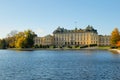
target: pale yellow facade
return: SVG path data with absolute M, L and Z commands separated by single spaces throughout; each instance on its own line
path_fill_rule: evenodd
M 54 40 L 53 36 L 49 35 L 48 35 L 44 37 L 35 37 L 34 41 L 35 41 L 34 45 L 53 45 L 53 38 Z
M 101 46 L 109 46 L 110 44 L 110 36 L 106 35 L 102 36 L 104 35 L 99 35 L 99 41 L 98 45 Z
M 41 45 L 43 43 L 42 39 L 43 41 L 42 37 L 35 37 L 34 40 L 34 45 Z
M 89 26 L 85 29 L 81 29 L 69 30 L 62 28 L 60 28 L 60 27 L 56 29 L 53 33 L 54 37 L 54 44 L 57 46 L 62 46 L 66 45 L 64 46 L 69 45 L 87 45 L 94 44 L 98 44 L 98 37 L 97 30 L 93 29 L 93 28 Z
M 44 37 L 36 37 L 35 40 L 35 45 L 53 45 L 62 47 L 63 46 L 67 46 L 76 45 L 81 46 L 86 45 L 90 45 L 94 44 L 100 46 L 109 46 L 110 44 L 110 36 L 106 35 L 105 36 L 101 35 L 98 35 L 97 30 L 96 31 L 93 27 L 89 26 L 87 27 L 85 28 L 87 29 L 79 29 L 69 30 L 62 28 L 58 27 L 53 33 L 53 36 L 49 35 L 48 35 Z
M 64 46 L 69 45 L 83 45 L 96 44 L 98 43 L 98 35 L 96 33 L 86 32 L 72 32 L 74 33 L 71 32 L 69 33 L 64 33 L 54 34 L 54 41 L 55 39 L 54 44 L 58 46 L 61 46 L 66 45 Z

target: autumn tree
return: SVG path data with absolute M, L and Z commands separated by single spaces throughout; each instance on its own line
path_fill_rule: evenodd
M 120 41 L 118 41 L 116 45 L 118 47 L 120 47 Z
M 116 46 L 117 42 L 120 41 L 120 34 L 118 28 L 116 28 L 112 31 L 111 36 L 111 37 L 110 41 L 112 46 Z
M 34 37 L 37 35 L 31 30 L 27 30 L 23 32 L 19 32 L 16 36 L 16 40 L 15 44 L 16 48 L 32 48 L 34 44 Z
M 34 37 L 37 36 L 32 30 L 25 30 L 27 31 L 19 32 L 15 31 L 11 31 L 8 35 L 9 36 L 5 39 L 7 43 L 7 47 L 10 48 L 32 48 L 34 44 Z
M 18 32 L 15 30 L 12 31 L 8 34 L 6 39 L 5 39 L 7 43 L 7 47 L 11 48 L 15 48 L 16 35 Z
M 15 43 L 15 47 L 18 48 L 24 48 L 25 44 L 24 46 L 25 36 L 24 32 L 18 32 L 20 33 L 16 34 L 15 39 L 16 40 Z

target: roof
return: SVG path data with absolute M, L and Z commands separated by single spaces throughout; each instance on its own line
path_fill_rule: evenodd
M 78 29 L 76 28 L 72 30 L 70 30 L 58 27 L 57 29 L 53 31 L 53 34 L 60 33 L 70 33 L 73 32 L 71 33 L 75 32 L 79 32 L 77 33 L 84 32 L 91 32 L 98 33 L 96 32 L 98 31 L 91 26 L 89 25 L 85 28 L 87 29 Z

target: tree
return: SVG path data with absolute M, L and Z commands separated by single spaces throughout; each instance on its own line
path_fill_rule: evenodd
M 0 49 L 6 49 L 7 48 L 5 39 L 3 39 L 1 40 L 0 38 Z
M 120 41 L 118 41 L 116 45 L 118 47 L 120 47 Z
M 17 48 L 24 48 L 25 44 L 24 46 L 25 36 L 24 32 L 18 32 L 20 33 L 16 34 L 15 39 L 16 37 L 15 46 Z
M 26 39 L 25 37 L 25 39 L 24 43 L 26 48 L 30 48 L 33 47 L 34 43 L 34 37 L 37 35 L 31 30 L 26 30 L 28 31 L 24 31 Z
M 120 34 L 118 28 L 116 28 L 112 31 L 111 36 L 111 37 L 110 41 L 112 46 L 116 46 L 117 42 L 120 41 Z
M 18 32 L 19 31 L 14 30 L 12 31 L 6 36 L 11 37 L 12 37 L 16 35 Z
M 7 47 L 10 48 L 32 48 L 34 44 L 34 37 L 37 36 L 32 30 L 27 30 L 22 32 L 18 32 L 14 30 L 15 31 L 11 31 L 8 35 L 9 36 L 5 39 L 6 41 Z
M 15 38 L 16 36 L 16 39 L 15 42 L 16 40 L 15 44 L 16 48 L 32 48 L 34 45 L 34 37 L 37 35 L 31 30 L 26 30 L 28 31 L 20 32 L 17 34 L 16 34 Z
M 7 43 L 7 47 L 11 48 L 15 48 L 16 35 L 18 32 L 15 30 L 12 31 L 8 34 L 6 39 L 5 39 Z
M 6 39 L 7 45 L 7 47 L 12 48 L 16 47 L 15 46 L 15 36 L 11 37 L 7 37 Z

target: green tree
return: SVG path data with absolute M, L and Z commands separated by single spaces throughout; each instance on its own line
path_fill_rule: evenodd
M 0 49 L 6 49 L 7 48 L 5 39 L 3 39 L 1 40 L 0 38 Z
M 32 48 L 34 45 L 34 37 L 37 35 L 31 30 L 26 30 L 28 31 L 24 31 L 25 35 L 25 39 L 24 43 L 26 48 Z
M 116 46 L 117 42 L 120 41 L 120 34 L 118 28 L 116 28 L 112 31 L 111 36 L 111 37 L 110 41 L 112 46 Z

